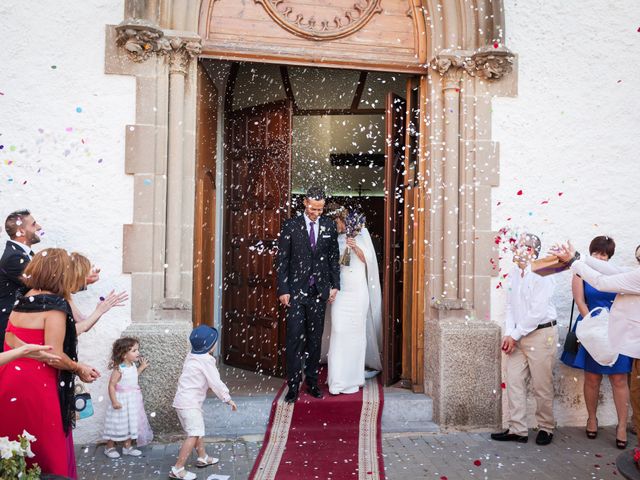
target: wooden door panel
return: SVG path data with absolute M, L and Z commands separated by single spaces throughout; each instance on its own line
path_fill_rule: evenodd
M 277 301 L 273 250 L 281 224 L 288 212 L 290 184 L 291 132 L 291 104 L 287 101 L 262 105 L 228 113 L 228 133 L 232 138 L 228 156 L 226 194 L 230 204 L 226 240 L 230 247 L 225 264 L 223 308 L 233 314 L 225 316 L 229 323 L 228 333 L 239 336 L 223 343 L 226 364 L 271 374 L 283 374 L 281 353 L 284 324 L 279 318 L 281 314 Z
M 389 92 L 386 101 L 385 196 L 385 232 L 383 290 L 383 319 L 384 333 L 383 356 L 383 381 L 387 386 L 396 382 L 400 379 L 402 367 L 402 308 L 403 274 L 403 188 L 404 172 L 406 167 L 405 156 L 405 139 L 406 99 Z

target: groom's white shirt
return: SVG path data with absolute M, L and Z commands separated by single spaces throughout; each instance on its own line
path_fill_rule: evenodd
M 310 236 L 311 228 L 311 222 L 310 218 L 305 214 L 307 213 L 303 213 L 304 218 L 307 229 L 308 236 L 309 234 Z M 318 239 L 318 230 L 319 232 L 318 226 L 320 218 L 319 216 L 318 218 L 315 222 L 314 229 L 316 243 Z

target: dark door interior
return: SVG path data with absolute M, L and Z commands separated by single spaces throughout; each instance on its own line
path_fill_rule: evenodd
M 402 306 L 403 284 L 403 233 L 404 225 L 403 218 L 405 151 L 406 99 L 389 92 L 386 99 L 386 118 L 385 209 L 385 224 L 383 274 L 383 326 L 384 330 L 383 361 L 383 381 L 387 386 L 400 380 L 402 369 Z
M 227 214 L 225 232 L 225 265 L 223 283 L 223 354 L 225 364 L 272 375 L 284 375 L 282 352 L 285 324 L 280 319 L 281 312 L 276 295 L 276 273 L 274 267 L 278 234 L 282 221 L 289 216 L 291 152 L 291 126 L 292 104 L 287 100 L 227 112 L 225 201 Z

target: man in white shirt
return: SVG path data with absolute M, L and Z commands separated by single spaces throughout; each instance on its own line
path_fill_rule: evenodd
M 514 260 L 516 264 L 509 274 L 510 286 L 507 296 L 505 326 L 502 348 L 505 355 L 506 371 L 506 390 L 509 412 L 508 427 L 506 431 L 492 434 L 491 438 L 498 441 L 513 441 L 524 443 L 528 442 L 528 428 L 526 420 L 526 403 L 527 383 L 529 379 L 536 401 L 536 415 L 539 431 L 536 440 L 537 445 L 548 445 L 552 441 L 555 424 L 553 413 L 553 386 L 552 371 L 555 360 L 558 339 L 556 310 L 551 301 L 555 286 L 555 282 L 552 276 L 543 277 L 531 271 L 531 262 L 540 254 L 541 242 L 537 236 L 530 234 L 522 234 L 515 248 Z

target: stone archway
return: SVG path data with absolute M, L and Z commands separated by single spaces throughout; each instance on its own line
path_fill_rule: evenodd
M 413 268 L 419 287 L 412 300 L 419 305 L 410 321 L 425 324 L 426 338 L 417 338 L 415 363 L 424 355 L 424 388 L 434 401 L 434 417 L 440 424 L 477 426 L 500 423 L 500 374 L 499 329 L 489 320 L 491 261 L 496 258 L 491 228 L 490 189 L 498 183 L 498 145 L 491 140 L 491 97 L 515 94 L 514 55 L 504 46 L 504 18 L 502 1 L 480 0 L 464 1 L 406 0 L 412 14 L 415 57 L 409 69 L 422 70 L 420 107 L 425 113 L 426 140 L 420 144 L 420 175 L 414 189 L 416 212 L 413 224 L 424 240 L 417 245 Z M 132 274 L 132 330 L 163 353 L 154 359 L 169 381 L 178 374 L 183 345 L 191 325 L 195 183 L 195 137 L 197 94 L 195 58 L 212 45 L 198 33 L 211 32 L 211 11 L 220 0 L 126 0 L 124 21 L 120 25 L 107 27 L 106 72 L 137 77 L 137 124 L 126 126 L 126 171 L 134 176 L 134 222 L 124 226 L 123 270 Z M 331 27 L 305 17 L 292 17 L 277 10 L 278 1 L 254 0 L 272 19 L 277 28 L 302 42 L 307 34 L 309 44 L 327 41 L 313 36 L 334 35 L 329 42 L 340 42 L 352 35 L 363 35 L 367 24 L 374 23 L 390 0 L 346 2 L 361 6 L 362 21 L 352 22 L 346 14 Z M 142 387 L 153 391 L 156 428 L 171 430 L 171 402 L 158 379 Z M 242 52 L 238 48 L 209 52 L 232 57 Z M 350 59 L 332 58 L 336 65 Z

